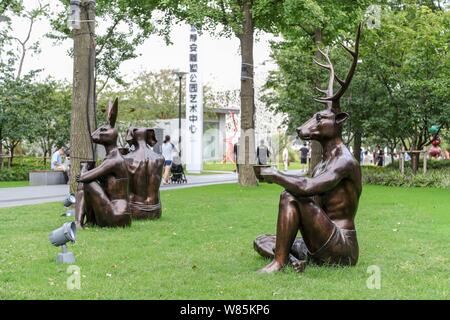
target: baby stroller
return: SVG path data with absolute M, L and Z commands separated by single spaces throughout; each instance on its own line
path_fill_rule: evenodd
M 173 159 L 171 167 L 171 182 L 180 184 L 181 183 L 187 183 L 187 181 L 182 164 L 180 159 L 179 156 L 174 156 Z

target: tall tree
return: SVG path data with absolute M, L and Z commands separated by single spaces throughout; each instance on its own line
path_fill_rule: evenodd
M 420 5 L 420 3 L 413 2 L 398 9 L 392 10 L 387 8 L 383 11 L 381 28 L 372 30 L 367 33 L 366 42 L 369 51 L 363 60 L 377 80 L 379 84 L 383 89 L 378 105 L 380 116 L 384 121 L 379 123 L 380 128 L 390 135 L 397 138 L 406 150 L 421 150 L 430 143 L 431 136 L 427 130 L 433 125 L 438 125 L 448 129 L 450 116 L 450 94 L 448 90 L 450 75 L 450 59 L 448 45 L 450 38 L 450 11 L 433 10 L 434 7 Z M 412 168 L 415 173 L 419 165 L 418 160 L 419 156 L 416 152 L 412 157 Z M 393 120 L 395 125 L 391 125 Z
M 289 127 L 291 131 L 303 121 L 307 119 L 311 113 L 317 111 L 321 107 L 311 98 L 317 93 L 313 90 L 324 80 L 312 63 L 313 54 L 318 59 L 320 55 L 318 47 L 332 46 L 337 38 L 347 36 L 351 39 L 350 33 L 354 33 L 357 23 L 362 20 L 364 14 L 369 4 L 381 2 L 368 0 L 355 1 L 349 0 L 323 0 L 319 1 L 307 0 L 300 1 L 296 0 L 286 0 L 285 4 L 283 29 L 280 30 L 284 40 L 273 44 L 273 57 L 280 67 L 278 71 L 271 74 L 266 86 L 266 93 L 264 99 L 273 111 L 286 112 L 290 115 Z M 321 159 L 321 149 L 320 144 L 313 142 L 312 149 L 311 170 Z M 295 62 L 291 63 L 292 58 Z
M 102 0 L 96 1 L 82 0 L 80 5 L 81 13 L 81 29 L 72 31 L 67 26 L 66 10 L 60 12 L 52 21 L 56 32 L 49 36 L 58 40 L 74 37 L 74 49 L 70 53 L 74 58 L 74 86 L 71 128 L 71 143 L 72 155 L 71 177 L 77 176 L 79 172 L 79 163 L 84 160 L 95 159 L 95 147 L 92 143 L 89 135 L 95 128 L 97 94 L 103 90 L 111 79 L 120 84 L 122 80 L 119 72 L 119 68 L 122 62 L 136 57 L 136 47 L 143 42 L 154 29 L 152 23 L 152 13 L 159 1 L 140 1 L 132 2 L 124 0 Z M 76 181 L 72 178 L 71 185 L 71 190 L 76 189 Z M 60 0 L 67 8 L 70 2 L 69 0 Z M 101 28 L 97 28 L 95 21 L 101 23 Z
M 159 119 L 170 119 L 178 117 L 178 100 L 179 96 L 178 87 L 178 78 L 174 75 L 175 70 L 164 69 L 157 72 L 147 71 L 143 71 L 131 80 L 119 86 L 107 86 L 102 92 L 99 97 L 100 106 L 106 105 L 107 101 L 119 96 L 121 103 L 121 120 L 130 123 L 136 122 L 144 119 L 149 122 Z M 218 103 L 214 94 L 209 86 L 205 85 L 203 87 L 205 111 L 208 115 L 211 108 L 218 107 Z M 184 86 L 182 86 L 182 100 L 185 96 L 184 91 Z M 101 117 L 104 118 L 103 109 L 100 108 Z M 182 116 L 185 116 L 185 110 L 182 106 Z
M 28 74 L 18 79 L 11 73 L 4 73 L 0 72 L 0 129 L 3 147 L 7 149 L 9 154 L 8 164 L 12 167 L 16 147 L 25 139 L 33 141 L 35 136 L 35 128 L 39 125 L 36 121 L 35 113 L 36 107 L 34 99 L 36 95 L 36 87 L 32 82 L 34 74 Z
M 39 42 L 30 43 L 32 34 L 35 28 L 35 22 L 43 18 L 47 15 L 47 6 L 44 6 L 38 1 L 36 6 L 29 8 L 25 7 L 22 0 L 3 1 L 0 5 L 0 14 L 9 19 L 3 19 L 0 23 L 0 72 L 2 76 L 1 80 L 5 88 L 10 88 L 13 92 L 20 91 L 20 85 L 24 86 L 22 93 L 18 92 L 18 100 L 22 99 L 29 91 L 31 82 L 34 76 L 37 71 L 31 71 L 23 76 L 23 66 L 28 52 L 35 53 L 39 51 Z M 3 157 L 3 147 L 6 146 L 10 153 L 10 166 L 12 163 L 14 150 L 26 133 L 19 130 L 8 131 L 8 128 L 15 128 L 9 126 L 6 119 L 14 123 L 14 116 L 20 115 L 21 109 L 11 109 L 13 98 L 5 96 L 3 100 L 5 104 L 0 106 L 0 113 L 3 114 L 0 126 L 0 156 Z M 27 32 L 25 37 L 21 38 L 11 24 L 18 21 L 27 24 Z M 0 169 L 4 162 L 0 160 Z M 19 106 L 24 108 L 27 104 L 22 105 Z M 4 90 L 4 94 L 9 94 Z
M 170 14 L 196 27 L 201 30 L 205 30 L 221 36 L 234 36 L 239 39 L 242 59 L 241 90 L 241 139 L 240 148 L 244 148 L 244 155 L 241 159 L 239 174 L 239 183 L 244 186 L 251 186 L 257 183 L 253 170 L 255 147 L 254 135 L 255 123 L 254 82 L 253 77 L 254 73 L 253 56 L 254 34 L 257 29 L 269 32 L 276 32 L 278 25 L 282 22 L 281 15 L 283 8 L 283 1 L 261 0 L 182 0 L 178 1 L 168 1 L 160 6 Z
M 158 18 L 155 25 L 151 22 L 156 18 L 153 15 L 160 1 L 154 0 L 139 1 L 117 0 L 96 0 L 96 21 L 101 28 L 97 28 L 95 38 L 96 45 L 95 52 L 96 79 L 97 85 L 96 92 L 100 93 L 104 88 L 111 81 L 121 84 L 123 83 L 119 69 L 122 63 L 138 56 L 136 48 L 146 40 L 150 34 L 156 32 L 168 38 L 169 28 L 157 29 Z M 67 27 L 67 9 L 71 0 L 59 0 L 63 5 L 64 10 L 53 15 L 51 20 L 54 30 L 49 36 L 55 40 L 60 41 L 73 37 L 71 30 Z M 74 55 L 71 49 L 69 54 Z
M 359 133 L 362 140 L 369 137 L 372 141 L 381 142 L 393 151 L 399 142 L 408 150 L 423 148 L 429 141 L 428 127 L 434 124 L 448 125 L 449 112 L 448 101 L 448 62 L 448 18 L 449 12 L 421 5 L 422 1 L 408 0 L 399 5 L 395 1 L 382 8 L 380 28 L 364 29 L 361 46 L 360 63 L 348 95 L 342 100 L 344 108 L 352 114 L 345 129 L 349 140 L 354 139 L 354 148 L 359 150 Z M 313 54 L 309 39 L 302 35 L 299 27 L 300 36 L 296 38 L 290 37 L 274 46 L 273 54 L 280 67 L 279 71 L 272 74 L 267 86 L 266 99 L 272 108 L 289 114 L 292 128 L 305 119 L 304 114 L 316 111 L 316 106 L 312 104 L 314 77 L 312 62 L 301 67 L 301 62 L 307 62 Z M 338 56 L 333 61 L 340 61 L 336 67 L 338 71 L 347 60 Z M 332 39 L 329 45 L 332 54 L 337 54 Z M 418 161 L 412 161 L 413 167 L 417 167 Z
M 48 78 L 45 82 L 36 84 L 36 90 L 33 98 L 36 111 L 34 117 L 34 141 L 39 144 L 43 152 L 44 165 L 46 162 L 46 158 L 51 155 L 53 148 L 59 145 L 67 145 L 70 138 L 71 93 L 71 87 L 65 84 L 57 82 Z

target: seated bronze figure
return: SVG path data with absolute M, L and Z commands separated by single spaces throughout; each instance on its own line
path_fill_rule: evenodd
M 361 28 L 359 24 L 354 51 L 344 46 L 353 58 L 351 67 L 345 80 L 341 80 L 335 73 L 333 66 L 327 54 L 320 51 L 326 60 L 325 64 L 314 61 L 331 72 L 327 90 L 320 90 L 327 96 L 316 100 L 327 105 L 326 109 L 317 113 L 297 129 L 298 136 L 302 139 L 319 141 L 323 149 L 322 161 L 313 169 L 311 177 L 300 177 L 284 174 L 272 168 L 262 168 L 260 174 L 265 182 L 275 183 L 285 188 L 280 197 L 276 236 L 264 235 L 258 237 L 254 242 L 254 249 L 264 257 L 274 258 L 272 262 L 259 271 L 265 273 L 275 272 L 280 270 L 290 262 L 296 271 L 302 272 L 309 261 L 319 264 L 344 265 L 356 265 L 359 253 L 354 221 L 362 188 L 360 165 L 342 141 L 342 124 L 348 118 L 348 114 L 340 111 L 340 99 L 349 86 L 357 66 Z M 334 79 L 342 86 L 333 94 Z M 295 238 L 299 230 L 303 238 Z
M 106 156 L 104 160 L 97 168 L 94 163 L 86 163 L 82 164 L 81 172 L 77 179 L 79 183 L 77 194 L 75 213 L 77 226 L 81 227 L 87 224 L 97 225 L 101 227 L 123 227 L 131 225 L 131 216 L 128 210 L 128 172 L 125 160 L 118 150 L 117 144 L 118 132 L 115 126 L 118 110 L 118 99 L 116 99 L 113 104 L 110 103 L 107 113 L 108 124 L 99 127 L 91 136 L 94 143 L 104 145 L 106 152 Z
M 127 141 L 129 145 L 134 147 L 125 157 L 128 169 L 130 181 L 129 188 L 129 207 L 133 218 L 138 219 L 158 219 L 161 215 L 161 209 L 160 194 L 159 190 L 161 182 L 164 164 L 164 157 L 153 151 L 150 147 L 154 146 L 157 142 L 154 130 L 149 128 L 140 128 L 130 127 L 127 133 Z

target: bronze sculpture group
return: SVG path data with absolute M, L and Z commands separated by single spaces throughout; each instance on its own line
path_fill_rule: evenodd
M 107 124 L 100 126 L 92 135 L 92 142 L 105 146 L 106 154 L 104 161 L 97 167 L 92 161 L 82 163 L 80 174 L 77 178 L 78 186 L 75 213 L 77 226 L 82 227 L 87 224 L 96 225 L 103 227 L 123 227 L 131 225 L 132 218 L 141 219 L 158 219 L 161 215 L 161 207 L 159 194 L 164 158 L 153 151 L 150 147 L 157 143 L 154 130 L 149 128 L 129 128 L 127 135 L 127 141 L 134 149 L 124 157 L 119 150 L 117 146 L 118 131 L 115 127 L 118 111 L 118 99 L 110 104 L 107 111 Z
M 254 242 L 254 249 L 264 257 L 273 258 L 273 261 L 259 271 L 263 273 L 278 272 L 290 262 L 297 272 L 303 272 L 308 261 L 318 264 L 343 265 L 356 265 L 359 253 L 354 220 L 362 188 L 360 165 L 342 141 L 342 125 L 349 115 L 340 109 L 340 99 L 349 86 L 357 66 L 361 31 L 361 24 L 357 31 L 354 51 L 344 46 L 352 58 L 352 63 L 346 78 L 342 80 L 336 75 L 328 54 L 320 51 L 327 63 L 314 62 L 328 70 L 330 74 L 327 90 L 318 89 L 327 96 L 316 100 L 327 105 L 326 109 L 316 113 L 312 118 L 297 128 L 297 135 L 304 140 L 316 140 L 321 144 L 323 151 L 322 159 L 313 170 L 311 177 L 298 177 L 284 174 L 272 168 L 261 168 L 260 176 L 267 182 L 275 183 L 285 188 L 280 197 L 276 236 L 266 235 L 259 236 Z M 333 88 L 335 79 L 340 85 L 339 89 L 335 94 Z M 303 238 L 295 238 L 299 230 Z
M 344 81 L 336 75 L 328 54 L 319 50 L 326 62 L 322 63 L 314 60 L 318 65 L 328 70 L 330 74 L 327 90 L 320 89 L 326 96 L 316 100 L 326 105 L 326 109 L 319 112 L 297 129 L 298 136 L 303 140 L 316 140 L 321 144 L 323 151 L 322 161 L 314 168 L 310 177 L 299 177 L 285 174 L 269 167 L 255 167 L 255 172 L 258 178 L 269 183 L 275 183 L 285 188 L 280 197 L 276 235 L 260 235 L 254 242 L 254 249 L 263 256 L 274 260 L 259 271 L 263 273 L 277 272 L 290 263 L 297 272 L 303 272 L 309 260 L 317 264 L 346 265 L 356 265 L 359 253 L 354 220 L 362 190 L 360 165 L 342 141 L 342 125 L 349 115 L 340 109 L 340 99 L 348 88 L 355 72 L 358 60 L 361 25 L 358 26 L 354 51 L 344 46 L 352 58 L 352 64 Z M 157 143 L 154 129 L 129 127 L 126 140 L 132 149 L 123 156 L 117 146 L 118 131 L 115 127 L 118 110 L 117 98 L 109 107 L 107 113 L 108 123 L 98 128 L 92 135 L 92 142 L 105 146 L 106 158 L 97 168 L 93 162 L 82 163 L 81 173 L 77 179 L 79 183 L 76 205 L 76 221 L 78 226 L 93 224 L 102 227 L 129 226 L 133 219 L 158 219 L 161 215 L 161 204 L 159 191 L 165 159 L 150 148 Z M 334 94 L 334 80 L 341 86 Z M 296 238 L 299 230 L 303 238 Z

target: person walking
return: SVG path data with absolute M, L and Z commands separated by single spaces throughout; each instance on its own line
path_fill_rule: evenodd
M 260 144 L 257 148 L 257 154 L 258 164 L 261 165 L 267 165 L 269 157 L 270 157 L 270 152 L 267 146 L 265 146 L 264 141 L 265 140 L 261 140 L 260 143 Z
M 289 162 L 289 152 L 287 147 L 284 147 L 282 155 L 283 159 L 284 167 L 284 171 L 287 171 L 288 170 Z
M 238 158 L 239 150 L 239 146 L 238 142 L 236 142 L 233 147 L 234 160 L 235 162 L 236 167 L 235 172 L 238 173 L 239 173 L 239 162 Z
M 166 135 L 162 145 L 162 154 L 165 160 L 164 166 L 164 170 L 162 182 L 164 184 L 169 184 L 170 172 L 171 167 L 173 160 L 173 153 L 177 151 L 173 143 L 171 143 L 171 139 L 169 135 Z
M 376 165 L 382 167 L 384 164 L 384 150 L 379 146 L 381 145 L 377 145 L 376 156 Z
M 300 162 L 302 165 L 306 165 L 307 163 L 309 151 L 309 149 L 306 142 L 304 142 L 302 147 L 300 149 Z

